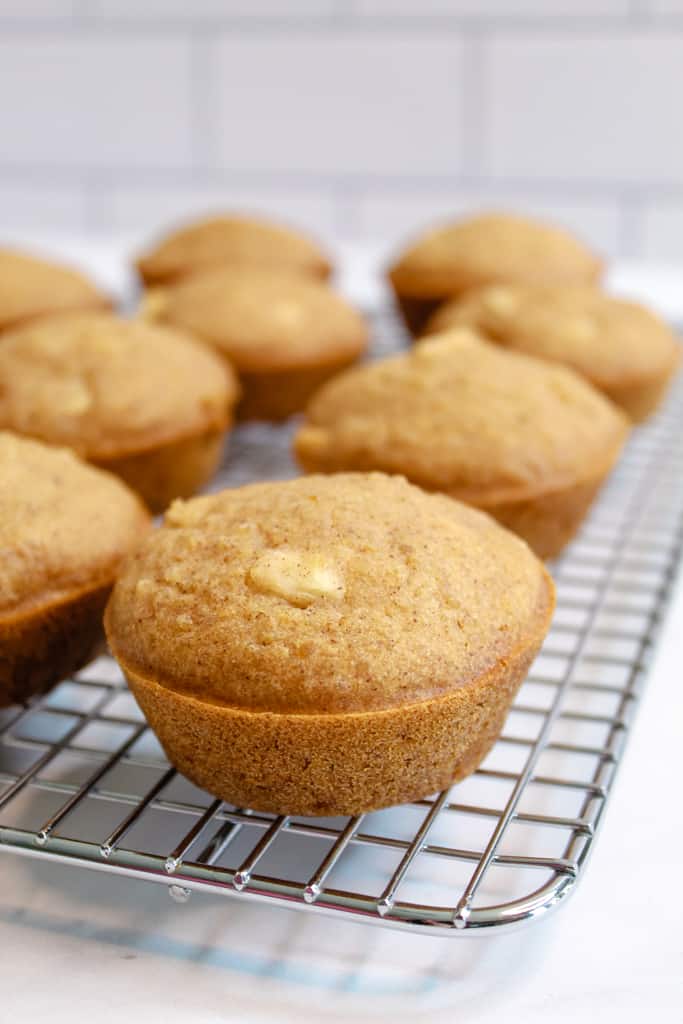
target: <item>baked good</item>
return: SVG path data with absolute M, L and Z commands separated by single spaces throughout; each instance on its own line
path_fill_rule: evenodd
M 439 491 L 481 508 L 523 537 L 541 557 L 554 557 L 574 534 L 601 484 L 617 458 L 628 429 L 625 415 L 570 369 L 491 345 L 466 329 L 457 329 L 418 343 L 410 352 L 347 371 L 323 387 L 308 405 L 305 422 L 295 437 L 295 453 L 308 472 L 373 469 L 402 474 L 428 491 Z
M 111 307 L 111 300 L 83 275 L 73 269 L 37 258 L 15 250 L 0 248 L 0 331 L 47 315 L 80 309 L 102 309 Z
M 47 446 L 0 430 L 0 690 L 0 706 L 24 701 L 83 666 L 95 653 L 102 638 L 102 613 L 120 562 L 146 531 L 150 520 L 140 500 L 119 479 L 81 462 L 71 451 Z
M 445 224 L 424 234 L 400 254 L 387 275 L 409 330 L 419 335 L 428 318 L 442 302 L 472 289 L 492 283 L 564 284 L 591 284 L 600 279 L 603 263 L 579 241 L 563 229 L 511 214 L 489 213 Z
M 82 313 L 58 316 L 8 333 L 0 345 L 0 427 L 56 444 L 69 446 L 89 461 L 118 474 L 140 493 L 151 509 L 160 512 L 174 497 L 191 495 L 212 475 L 220 458 L 224 433 L 230 422 L 231 410 L 237 396 L 237 385 L 226 364 L 200 343 L 171 329 L 121 319 L 105 313 Z
M 660 403 L 680 362 L 681 348 L 670 328 L 653 313 L 637 304 L 609 296 L 590 286 L 568 286 L 492 285 L 468 293 L 441 306 L 426 324 L 425 333 L 437 333 L 455 326 L 471 327 L 505 347 L 570 366 L 625 410 L 632 419 L 641 420 L 648 416 Z
M 304 235 L 278 224 L 255 218 L 232 215 L 211 217 L 190 223 L 168 234 L 137 259 L 136 266 L 144 284 L 168 283 L 194 272 L 228 264 L 278 268 L 321 279 L 327 279 L 332 271 L 327 257 L 318 245 Z
M 428 495 L 399 478 L 375 474 L 348 474 L 253 485 L 171 505 L 164 525 L 126 562 L 104 616 L 109 643 L 142 709 L 172 763 L 193 782 L 230 803 L 276 813 L 311 815 L 353 814 L 428 795 L 473 772 L 497 737 L 513 696 L 546 633 L 553 606 L 553 583 L 527 546 L 484 515 L 440 495 Z
M 311 394 L 328 378 L 355 361 L 367 346 L 367 328 L 361 316 L 325 284 L 297 275 L 255 267 L 223 267 L 192 276 L 166 288 L 154 292 L 143 311 L 143 315 L 193 333 L 226 357 L 239 374 L 242 392 L 238 415 L 242 419 L 282 419 L 304 407 Z

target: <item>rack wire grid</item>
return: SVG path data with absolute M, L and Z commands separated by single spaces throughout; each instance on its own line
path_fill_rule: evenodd
M 474 775 L 432 798 L 348 819 L 280 817 L 222 803 L 188 783 L 169 765 L 111 659 L 105 656 L 27 707 L 6 709 L 0 716 L 0 849 L 164 883 L 180 902 L 196 889 L 445 935 L 465 934 L 536 918 L 563 901 L 579 880 L 601 821 L 643 683 L 649 657 L 680 557 L 683 540 L 683 379 L 678 380 L 665 407 L 650 424 L 636 429 L 620 462 L 579 535 L 553 567 L 558 591 L 557 611 L 550 634 L 514 704 L 499 740 Z M 214 487 L 296 474 L 288 453 L 292 428 L 250 424 L 235 432 L 228 460 Z M 394 350 L 402 336 L 397 322 L 386 312 L 375 319 L 376 354 Z

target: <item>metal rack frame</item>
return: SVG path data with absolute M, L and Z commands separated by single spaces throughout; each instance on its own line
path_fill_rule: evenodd
M 167 764 L 112 660 L 105 658 L 25 708 L 10 708 L 0 714 L 0 850 L 49 859 L 163 883 L 180 902 L 196 889 L 422 931 L 454 936 L 532 920 L 564 901 L 580 879 L 600 824 L 641 691 L 651 651 L 683 549 L 683 379 L 653 422 L 636 430 L 621 461 L 577 539 L 553 568 L 558 587 L 557 613 L 550 634 L 516 700 L 501 737 L 476 774 L 437 796 L 398 808 L 347 819 L 276 817 L 226 805 L 191 786 Z M 228 464 L 216 486 L 291 474 L 288 429 L 251 426 L 238 430 Z M 395 326 L 385 319 L 380 325 L 381 347 L 394 348 Z

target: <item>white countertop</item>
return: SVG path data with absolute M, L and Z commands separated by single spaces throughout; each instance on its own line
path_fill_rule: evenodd
M 472 1022 L 575 1022 L 579 1019 L 641 1024 L 644 1015 L 662 1024 L 681 1020 L 683 1004 L 683 903 L 679 887 L 683 826 L 674 759 L 683 735 L 683 586 L 678 585 L 602 831 L 586 874 L 573 897 L 555 913 L 510 934 L 440 938 L 397 932 L 196 893 L 186 905 L 174 904 L 163 887 L 3 854 L 0 859 L 0 973 L 3 1005 L 0 1020 L 65 1022 L 96 1017 L 100 1024 L 129 1019 L 162 1024 L 264 1021 L 337 1021 L 416 1020 Z M 663 312 L 683 323 L 683 295 L 673 269 L 617 268 L 611 280 L 619 290 L 651 298 Z M 123 280 L 117 254 L 110 245 L 86 247 L 80 240 L 66 240 L 62 251 L 97 259 L 102 278 L 113 286 Z M 342 275 L 342 285 L 359 299 L 373 298 L 357 268 Z M 356 267 L 369 265 L 369 249 L 354 260 Z

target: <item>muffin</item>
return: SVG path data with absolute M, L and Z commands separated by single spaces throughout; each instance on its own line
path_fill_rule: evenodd
M 554 598 L 552 581 L 528 547 L 485 515 L 440 495 L 428 495 L 399 478 L 375 474 L 346 474 L 253 485 L 171 505 L 164 525 L 127 561 L 107 607 L 105 623 L 109 643 L 144 713 L 172 763 L 193 782 L 229 803 L 275 813 L 309 815 L 354 814 L 432 794 L 474 771 L 496 739 L 512 699 L 548 629 Z
M 408 353 L 345 372 L 322 388 L 308 405 L 305 421 L 293 441 L 297 458 L 307 471 L 377 470 L 402 474 L 428 491 L 439 491 L 485 510 L 525 539 L 542 558 L 556 556 L 575 532 L 616 459 L 629 429 L 624 414 L 570 369 L 499 348 L 466 329 L 456 329 L 420 343 Z
M 660 403 L 680 362 L 681 348 L 669 327 L 651 312 L 638 305 L 606 295 L 589 286 L 555 286 L 493 285 L 469 293 L 440 307 L 426 325 L 425 333 L 440 332 L 455 326 L 471 327 L 505 347 L 572 367 L 617 404 L 635 421 L 645 419 Z
M 139 493 L 153 511 L 161 511 L 174 497 L 191 495 L 212 475 L 220 459 L 223 439 L 237 395 L 237 384 L 226 363 L 200 343 L 171 329 L 122 320 L 108 314 L 86 313 L 57 316 L 6 334 L 0 346 L 0 427 L 76 450 L 84 458 L 119 475 Z
M 0 331 L 48 315 L 76 310 L 104 309 L 111 306 L 111 300 L 102 293 L 86 277 L 74 270 L 9 249 L 0 249 Z
M 81 462 L 72 452 L 0 432 L 0 624 L 0 706 L 24 701 L 83 666 L 95 654 L 102 637 L 102 614 L 121 559 L 138 543 L 147 530 L 149 518 L 140 500 L 117 478 Z
M 165 289 L 157 290 L 143 310 L 143 315 L 190 332 L 211 345 L 234 366 L 240 377 L 242 397 L 238 412 L 240 419 L 280 420 L 303 408 L 311 394 L 326 380 L 355 361 L 367 346 L 368 332 L 362 317 L 326 285 L 300 276 L 254 267 L 224 267 L 193 276 Z
M 288 270 L 313 278 L 326 279 L 330 276 L 331 267 L 326 255 L 315 243 L 305 236 L 281 225 L 258 219 L 231 215 L 212 217 L 188 224 L 169 234 L 137 259 L 136 266 L 143 281 L 147 285 L 171 282 L 194 272 L 231 264 Z
M 562 229 L 510 214 L 490 213 L 443 225 L 425 234 L 403 252 L 388 272 L 389 280 L 408 328 L 414 334 L 419 334 L 429 317 L 442 302 L 472 289 L 494 283 L 527 284 L 589 284 L 598 281 L 602 271 L 602 262 L 579 241 Z

